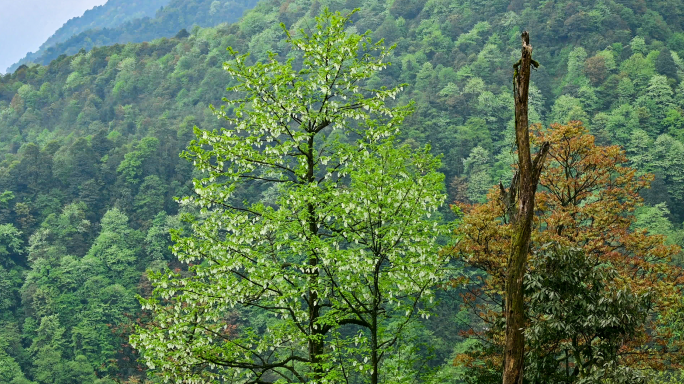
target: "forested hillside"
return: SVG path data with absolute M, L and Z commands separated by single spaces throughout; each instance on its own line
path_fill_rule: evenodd
M 134 325 L 146 320 L 135 295 L 149 295 L 151 288 L 145 269 L 183 268 L 171 254 L 169 229 L 183 227 L 181 215 L 196 213 L 173 198 L 193 194 L 192 178 L 200 176 L 191 163 L 178 157 L 194 137 L 193 126 L 210 131 L 224 125 L 207 106 L 220 104 L 233 80 L 222 68 L 229 46 L 242 53 L 250 52 L 249 63 L 266 59 L 270 50 L 285 56 L 289 53 L 280 21 L 290 29 L 313 27 L 313 18 L 325 7 L 345 13 L 359 7 L 350 29 L 395 45 L 388 68 L 369 80 L 370 87 L 408 85 L 396 103 L 403 105 L 415 99 L 416 112 L 404 123 L 400 140 L 414 147 L 430 143 L 434 154 L 440 154 L 449 202 L 483 203 L 490 186 L 510 180 L 513 160 L 513 131 L 512 64 L 519 58 L 520 32 L 528 29 L 540 68 L 532 74 L 530 120 L 546 125 L 580 119 L 599 144 L 619 144 L 627 151 L 628 165 L 655 176 L 650 189 L 641 192 L 646 204 L 636 210 L 637 226 L 648 228 L 651 233 L 666 235 L 669 243 L 684 245 L 684 1 L 606 1 L 328 0 L 262 0 L 237 23 L 194 29 L 188 35 L 176 33 L 193 25 L 208 26 L 237 19 L 254 1 L 172 0 L 152 18 L 130 20 L 113 28 L 91 29 L 46 49 L 34 66 L 22 66 L 0 80 L 0 383 L 105 383 L 142 380 L 145 373 L 127 339 Z M 459 310 L 460 296 L 444 292 L 446 305 L 419 336 L 435 355 L 430 365 L 445 372 L 452 383 L 467 382 L 452 365 L 454 355 L 471 346 L 457 335 L 475 318 Z M 253 186 L 238 191 L 239 196 L 269 198 L 273 191 Z
M 82 49 L 89 50 L 97 46 L 104 46 L 122 43 L 150 41 L 162 37 L 171 37 L 183 29 L 190 29 L 195 26 L 210 27 L 223 23 L 231 23 L 237 21 L 245 11 L 254 7 L 256 0 L 241 0 L 222 2 L 207 0 L 188 1 L 184 0 L 133 2 L 129 0 L 111 0 L 104 5 L 87 12 L 80 18 L 71 20 L 46 41 L 36 53 L 31 53 L 8 69 L 8 72 L 13 72 L 22 64 L 36 63 L 46 65 L 62 54 L 73 55 Z

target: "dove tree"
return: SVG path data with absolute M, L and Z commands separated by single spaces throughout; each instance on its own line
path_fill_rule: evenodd
M 228 90 L 238 92 L 214 113 L 228 122 L 228 128 L 213 132 L 194 129 L 197 136 L 184 154 L 204 176 L 194 181 L 195 194 L 180 201 L 198 208 L 199 214 L 190 218 L 192 233 L 173 232 L 173 251 L 180 261 L 190 265 L 188 272 L 170 271 L 150 275 L 155 288 L 151 297 L 141 299 L 143 307 L 152 313 L 152 321 L 130 338 L 149 367 L 169 381 L 189 383 L 221 382 L 242 383 L 269 383 L 400 382 L 411 378 L 383 363 L 416 318 L 428 315 L 434 286 L 445 278 L 448 259 L 439 253 L 438 237 L 449 232 L 436 216 L 445 196 L 439 159 L 429 155 L 429 147 L 417 149 L 398 145 L 395 138 L 404 119 L 412 112 L 412 105 L 395 106 L 393 100 L 403 87 L 369 89 L 366 80 L 386 67 L 391 49 L 347 29 L 351 16 L 324 11 L 313 29 L 292 34 L 283 27 L 291 48 L 286 61 L 271 53 L 267 61 L 250 64 L 250 57 L 228 48 L 234 58 L 223 67 L 237 82 Z

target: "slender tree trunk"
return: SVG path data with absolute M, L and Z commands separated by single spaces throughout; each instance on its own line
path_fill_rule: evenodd
M 379 326 L 378 321 L 380 313 L 381 292 L 379 286 L 380 274 L 380 270 L 382 266 L 382 258 L 376 263 L 374 272 L 373 291 L 374 299 L 371 314 L 371 365 L 373 370 L 371 374 L 371 384 L 379 384 L 379 370 L 380 356 L 378 335 L 379 331 Z
M 313 371 L 311 377 L 313 381 L 319 383 L 325 374 L 322 365 L 321 357 L 324 352 L 325 347 L 323 326 L 316 324 L 320 316 L 321 305 L 319 304 L 318 285 L 320 277 L 318 266 L 318 258 L 315 253 L 309 256 L 308 264 L 310 268 L 309 273 L 308 305 L 309 313 L 309 330 L 310 338 L 308 342 L 309 356 L 310 362 L 313 366 Z M 315 182 L 314 174 L 315 162 L 313 149 L 314 145 L 314 137 L 312 134 L 308 141 L 306 183 L 311 184 Z M 308 211 L 308 223 L 310 235 L 315 236 L 318 231 L 318 225 L 316 217 L 316 207 L 310 202 L 307 207 Z
M 318 383 L 323 378 L 324 374 L 321 357 L 324 352 L 324 337 L 323 326 L 315 324 L 320 316 L 320 311 L 321 307 L 318 302 L 319 298 L 316 287 L 319 279 L 318 264 L 318 257 L 311 257 L 308 263 L 312 272 L 308 275 L 311 283 L 308 294 L 309 322 L 309 326 L 310 338 L 308 343 L 309 351 L 309 358 L 313 368 L 312 379 Z M 310 230 L 314 233 L 317 228 L 310 222 Z M 310 214 L 314 210 L 310 205 Z
M 377 310 L 374 310 L 371 327 L 372 327 L 371 332 L 371 366 L 373 370 L 371 374 L 371 384 L 379 384 L 379 353 L 378 330 L 377 318 L 378 316 Z
M 524 336 L 525 320 L 523 282 L 530 243 L 534 213 L 535 195 L 544 159 L 548 150 L 548 144 L 543 144 L 533 163 L 531 156 L 528 115 L 528 100 L 531 66 L 539 66 L 532 58 L 532 47 L 529 42 L 529 32 L 522 32 L 522 56 L 519 62 L 515 64 L 514 86 L 516 143 L 518 151 L 518 173 L 508 194 L 508 203 L 512 210 L 511 220 L 513 228 L 511 251 L 508 263 L 505 297 L 505 310 L 506 324 L 503 384 L 522 384 L 524 363 Z

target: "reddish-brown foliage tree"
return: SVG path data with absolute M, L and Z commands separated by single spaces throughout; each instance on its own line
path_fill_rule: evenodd
M 587 256 L 598 262 L 611 264 L 619 273 L 618 284 L 628 287 L 635 293 L 652 292 L 652 310 L 640 335 L 625 342 L 621 350 L 621 365 L 661 369 L 665 366 L 679 366 L 682 361 L 684 341 L 674 335 L 673 324 L 681 323 L 682 309 L 681 289 L 684 283 L 683 271 L 670 263 L 671 257 L 680 251 L 676 246 L 666 246 L 664 237 L 648 234 L 646 230 L 632 230 L 635 208 L 643 204 L 639 191 L 648 187 L 653 178 L 652 174 L 639 176 L 636 170 L 626 165 L 628 161 L 623 150 L 617 146 L 597 146 L 594 138 L 580 122 L 572 122 L 566 125 L 553 125 L 548 129 L 534 126 L 532 141 L 538 143 L 551 143 L 540 180 L 529 258 L 535 257 L 534 249 L 549 243 L 582 249 Z M 461 239 L 451 251 L 469 266 L 482 272 L 453 283 L 469 287 L 463 299 L 484 322 L 480 329 L 471 329 L 466 336 L 477 337 L 494 346 L 493 351 L 503 351 L 503 293 L 505 285 L 512 230 L 507 204 L 502 199 L 499 188 L 491 188 L 487 203 L 476 205 L 457 203 L 463 215 L 456 234 Z M 468 355 L 458 356 L 456 363 L 468 365 L 477 360 L 486 360 L 490 367 L 501 367 L 501 356 L 495 353 L 485 356 Z
M 601 56 L 594 56 L 586 60 L 585 65 L 585 72 L 591 81 L 594 85 L 598 85 L 602 83 L 608 77 L 609 71 L 607 67 L 605 58 Z

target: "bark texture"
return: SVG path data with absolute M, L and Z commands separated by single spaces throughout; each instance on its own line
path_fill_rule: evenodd
M 523 282 L 530 245 L 530 240 L 534 215 L 535 195 L 544 160 L 548 151 L 548 143 L 543 144 L 534 160 L 532 161 L 529 134 L 528 107 L 529 84 L 532 66 L 538 67 L 538 63 L 532 59 L 532 46 L 530 45 L 528 32 L 522 32 L 522 56 L 519 62 L 515 64 L 514 85 L 516 142 L 518 153 L 518 171 L 512 182 L 511 188 L 507 192 L 501 185 L 502 197 L 510 210 L 510 216 L 513 229 L 510 257 L 508 263 L 505 298 L 505 308 L 506 324 L 503 384 L 522 384 L 524 369 L 524 338 L 525 320 Z

